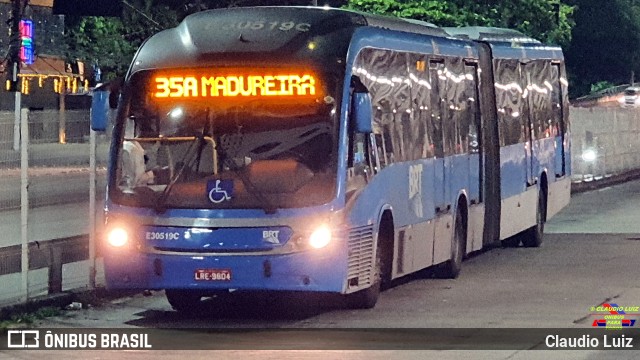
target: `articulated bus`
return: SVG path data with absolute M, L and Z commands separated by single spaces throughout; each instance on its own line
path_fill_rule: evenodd
M 223 301 L 234 291 L 288 291 L 343 294 L 354 309 L 375 307 L 383 283 L 433 266 L 426 272 L 455 279 L 466 255 L 497 244 L 536 247 L 541 244 L 545 221 L 570 202 L 570 159 L 567 84 L 562 51 L 511 30 L 492 28 L 441 28 L 427 23 L 317 7 L 257 7 L 204 11 L 186 17 L 180 25 L 152 36 L 140 47 L 125 78 L 113 131 L 108 184 L 104 264 L 108 288 L 165 290 L 169 302 L 178 312 L 194 310 L 206 296 Z M 96 121 L 94 129 L 105 128 Z

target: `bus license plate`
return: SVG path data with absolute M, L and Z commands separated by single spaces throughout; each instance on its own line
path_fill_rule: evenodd
M 194 276 L 196 281 L 231 281 L 231 269 L 197 269 Z

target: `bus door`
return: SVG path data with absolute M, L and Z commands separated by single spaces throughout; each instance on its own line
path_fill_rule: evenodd
M 465 108 L 464 115 L 467 120 L 465 124 L 467 153 L 469 154 L 469 201 L 471 205 L 477 204 L 482 202 L 482 196 L 483 177 L 481 145 L 481 134 L 478 85 L 478 63 L 466 61 L 464 66 L 465 72 L 465 84 L 463 96 Z
M 524 148 L 525 156 L 526 180 L 527 186 L 534 184 L 535 171 L 534 170 L 534 160 L 535 156 L 538 152 L 535 134 L 534 133 L 535 124 L 532 122 L 536 119 L 532 111 L 536 105 L 532 106 L 532 101 L 535 101 L 535 93 L 532 88 L 531 70 L 527 69 L 532 67 L 532 65 L 525 62 L 520 62 L 520 83 L 522 87 L 522 98 L 523 96 L 521 123 L 524 130 L 523 139 L 526 143 Z
M 566 94 L 563 91 L 560 80 L 561 74 L 560 68 L 561 64 L 559 63 L 551 63 L 551 102 L 552 106 L 551 113 L 552 121 L 551 131 L 555 139 L 555 166 L 556 176 L 560 177 L 565 175 L 567 165 L 565 161 L 565 140 L 566 126 L 564 122 L 563 101 Z
M 440 98 L 447 100 L 440 103 L 444 105 L 443 117 L 444 152 L 445 156 L 444 167 L 445 191 L 445 199 L 447 203 L 447 209 L 451 209 L 460 191 L 464 190 L 468 196 L 471 195 L 471 175 L 470 136 L 477 136 L 477 130 L 472 125 L 471 117 L 477 104 L 473 98 L 475 94 L 474 70 L 475 66 L 459 57 L 450 57 L 445 60 L 446 69 L 444 73 L 438 73 L 439 91 L 446 93 Z M 473 178 L 477 181 L 478 162 L 477 158 L 473 168 L 477 174 Z M 473 190 L 477 199 L 478 192 L 476 185 Z

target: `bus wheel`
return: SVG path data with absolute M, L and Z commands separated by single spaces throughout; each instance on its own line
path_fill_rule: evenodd
M 460 211 L 458 209 L 452 244 L 452 250 L 451 259 L 437 268 L 434 275 L 438 278 L 447 279 L 453 279 L 457 277 L 461 271 L 462 263 L 465 251 L 466 237 L 466 220 Z
M 200 308 L 202 296 L 199 294 L 191 291 L 185 290 L 165 290 L 166 297 L 169 303 L 173 309 L 181 313 L 192 313 L 196 311 Z
M 528 247 L 539 247 L 543 240 L 544 227 L 545 223 L 546 215 L 546 192 L 543 191 L 540 195 L 538 201 L 536 215 L 536 225 L 526 230 L 522 237 L 523 246 Z

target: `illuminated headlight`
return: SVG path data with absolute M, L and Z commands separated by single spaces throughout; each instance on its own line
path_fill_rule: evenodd
M 582 154 L 582 160 L 586 162 L 592 162 L 596 160 L 597 155 L 594 149 L 586 149 Z
M 118 227 L 117 227 L 110 230 L 107 237 L 107 240 L 110 245 L 114 247 L 122 247 L 126 245 L 129 239 L 128 240 L 128 235 L 127 231 L 122 228 Z
M 311 247 L 318 249 L 322 248 L 326 246 L 330 243 L 331 239 L 331 230 L 326 226 L 321 226 L 312 233 L 309 239 L 309 243 Z

